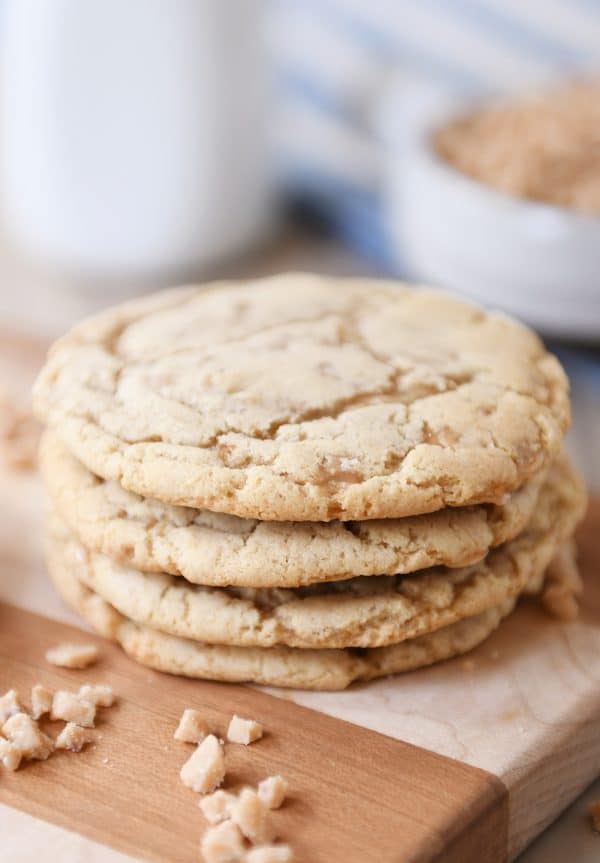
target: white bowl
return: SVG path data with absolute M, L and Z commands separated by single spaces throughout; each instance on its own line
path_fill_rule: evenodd
M 427 110 L 406 112 L 401 138 L 388 134 L 389 148 L 384 188 L 387 223 L 395 262 L 400 270 L 415 278 L 452 290 L 488 306 L 500 308 L 523 319 L 548 334 L 587 339 L 600 337 L 600 219 L 564 208 L 511 197 L 463 175 L 437 156 L 432 144 L 432 133 L 444 122 L 465 111 L 465 104 L 460 111 L 454 101 L 442 107 L 439 102 Z M 387 102 L 386 113 L 395 103 Z

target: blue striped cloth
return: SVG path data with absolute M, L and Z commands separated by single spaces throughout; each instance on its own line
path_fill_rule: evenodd
M 329 220 L 338 234 L 351 245 L 383 266 L 390 264 L 379 205 L 379 177 L 381 153 L 378 130 L 378 110 L 391 81 L 416 79 L 457 94 L 508 92 L 600 68 L 600 0 L 301 0 L 271 0 L 270 41 L 276 69 L 278 115 L 276 141 L 280 175 L 294 197 Z
M 380 109 L 392 81 L 420 82 L 460 96 L 508 93 L 600 69 L 600 0 L 301 0 L 271 0 L 270 42 L 276 70 L 277 106 L 276 147 L 280 176 L 290 195 L 305 209 L 325 220 L 342 240 L 376 264 L 378 269 L 397 275 L 391 262 L 380 200 L 380 173 L 383 156 L 380 129 Z M 600 407 L 600 362 L 596 353 L 564 350 L 561 358 L 576 381 L 588 381 L 591 401 Z

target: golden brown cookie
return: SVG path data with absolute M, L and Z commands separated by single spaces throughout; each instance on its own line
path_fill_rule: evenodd
M 513 608 L 515 600 L 507 600 L 500 606 L 418 638 L 395 645 L 361 651 L 337 649 L 306 650 L 286 647 L 263 648 L 208 645 L 170 635 L 133 623 L 122 616 L 78 580 L 69 561 L 56 554 L 49 560 L 50 572 L 56 588 L 70 606 L 105 637 L 117 640 L 132 658 L 155 669 L 184 676 L 232 682 L 249 682 L 302 689 L 329 690 L 343 689 L 355 681 L 366 680 L 415 669 L 456 656 L 470 650 L 487 638 Z
M 86 548 L 102 553 L 134 569 L 180 575 L 193 583 L 213 586 L 270 587 L 294 587 L 362 575 L 401 574 L 440 565 L 454 567 L 470 565 L 482 559 L 489 549 L 515 537 L 531 519 L 546 472 L 541 473 L 507 498 L 506 503 L 442 509 L 430 514 L 399 519 L 384 519 L 355 522 L 265 522 L 167 504 L 128 492 L 117 481 L 98 478 L 73 457 L 53 432 L 45 432 L 40 450 L 40 468 L 54 508 Z
M 172 503 L 265 520 L 320 521 L 400 517 L 482 502 L 504 503 L 506 494 L 521 487 L 554 458 L 569 422 L 568 385 L 561 366 L 530 330 L 502 315 L 487 313 L 443 293 L 370 280 L 291 274 L 259 281 L 175 290 L 127 303 L 81 323 L 55 344 L 37 381 L 34 402 L 38 416 L 54 429 L 68 449 L 93 472 L 139 494 Z
M 270 647 L 278 645 L 307 648 L 373 647 L 397 643 L 435 630 L 498 605 L 522 592 L 529 584 L 539 581 L 561 545 L 571 536 L 584 511 L 585 496 L 580 480 L 566 460 L 561 459 L 550 471 L 533 518 L 519 536 L 489 553 L 485 559 L 469 567 L 450 569 L 442 567 L 403 576 L 368 576 L 292 589 L 217 588 L 192 585 L 179 578 L 163 574 L 145 573 L 119 565 L 105 555 L 87 551 L 56 517 L 50 525 L 49 554 L 69 558 L 79 580 L 128 618 L 170 634 L 206 643 Z

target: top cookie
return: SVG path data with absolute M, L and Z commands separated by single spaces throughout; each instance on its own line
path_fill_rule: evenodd
M 504 316 L 485 313 L 445 294 L 388 283 L 292 274 L 255 282 L 179 289 L 131 302 L 84 321 L 54 346 L 35 386 L 34 399 L 37 415 L 53 427 L 69 449 L 98 476 L 119 481 L 126 489 L 167 502 L 267 520 L 352 520 L 409 516 L 452 506 L 501 501 L 546 465 L 557 452 L 569 419 L 568 388 L 563 370 L 531 331 Z

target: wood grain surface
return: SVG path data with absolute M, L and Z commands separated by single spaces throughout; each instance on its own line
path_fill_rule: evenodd
M 75 688 L 85 681 L 110 683 L 118 695 L 117 707 L 101 711 L 96 744 L 80 754 L 57 752 L 47 762 L 31 762 L 13 775 L 4 771 L 0 779 L 0 801 L 85 834 L 91 838 L 149 860 L 173 863 L 197 862 L 199 839 L 205 826 L 197 806 L 198 796 L 182 785 L 177 772 L 192 749 L 171 739 L 180 714 L 189 705 L 200 709 L 222 737 L 232 712 L 261 720 L 267 730 L 264 739 L 249 747 L 227 745 L 227 787 L 235 788 L 279 772 L 290 781 L 290 800 L 272 817 L 282 838 L 294 845 L 299 863 L 360 863 L 392 861 L 503 862 L 506 853 L 507 795 L 501 782 L 483 771 L 242 686 L 189 681 L 149 671 L 128 660 L 117 647 L 97 639 L 102 649 L 102 661 L 90 670 L 74 672 L 49 666 L 43 659 L 46 648 L 62 640 L 90 641 L 88 633 L 0 603 L 0 692 L 14 686 L 24 694 L 38 681 L 52 688 Z

